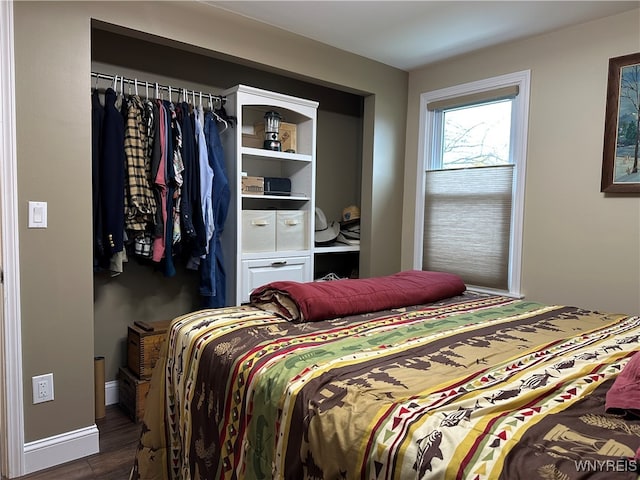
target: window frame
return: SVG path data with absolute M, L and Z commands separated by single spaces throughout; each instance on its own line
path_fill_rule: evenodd
M 420 108 L 418 150 L 414 238 L 414 268 L 422 269 L 423 236 L 425 189 L 425 172 L 434 168 L 434 150 L 441 147 L 439 138 L 436 134 L 440 128 L 437 122 L 440 113 L 427 109 L 427 103 L 489 91 L 504 87 L 518 86 L 519 94 L 513 99 L 512 112 L 511 145 L 510 149 L 515 171 L 514 177 L 511 228 L 508 291 L 498 291 L 486 288 L 469 287 L 476 291 L 506 294 L 521 298 L 522 251 L 525 184 L 530 87 L 530 70 L 520 71 L 423 93 L 420 96 Z

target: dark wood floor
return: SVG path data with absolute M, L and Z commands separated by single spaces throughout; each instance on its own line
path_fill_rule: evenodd
M 100 453 L 58 466 L 21 477 L 16 480 L 128 480 L 140 434 L 140 425 L 133 422 L 117 405 L 106 407 L 106 418 L 96 421 L 99 431 L 99 439 Z

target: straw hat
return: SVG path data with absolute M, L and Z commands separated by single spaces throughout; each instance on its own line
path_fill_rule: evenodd
M 354 205 L 351 205 L 343 209 L 342 216 L 342 221 L 340 222 L 342 226 L 350 225 L 359 222 L 360 218 L 360 208 Z

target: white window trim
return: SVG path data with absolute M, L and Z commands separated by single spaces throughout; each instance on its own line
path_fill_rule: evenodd
M 509 271 L 509 292 L 499 292 L 521 297 L 521 274 L 525 183 L 530 88 L 530 70 L 521 71 L 424 93 L 420 95 L 420 107 L 416 195 L 414 241 L 414 268 L 421 270 L 422 266 L 425 184 L 425 173 L 428 166 L 432 165 L 434 146 L 432 142 L 435 125 L 435 112 L 427 110 L 427 103 L 491 90 L 498 88 L 518 85 L 519 92 L 513 103 L 513 124 L 517 127 L 512 129 L 511 147 L 515 164 L 515 173 L 514 178 L 515 194 L 513 200 L 512 232 L 510 248 Z
M 1 432 L 0 431 L 2 473 L 10 479 L 24 475 L 24 428 L 21 325 L 18 230 L 17 162 L 15 122 L 15 101 L 13 1 L 0 1 L 0 106 L 0 187 L 0 233 L 2 237 L 2 256 L 4 272 L 4 301 L 1 306 L 3 323 L 0 327 L 2 345 L 0 347 L 0 412 L 2 416 L 0 420 Z

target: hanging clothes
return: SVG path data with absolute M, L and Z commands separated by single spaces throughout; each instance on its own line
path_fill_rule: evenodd
M 207 146 L 209 164 L 213 170 L 212 205 L 214 224 L 213 236 L 210 241 L 208 251 L 200 266 L 200 293 L 203 297 L 203 308 L 217 308 L 226 306 L 226 273 L 222 248 L 220 239 L 228 213 L 230 200 L 230 192 L 228 178 L 225 169 L 224 153 L 215 118 L 212 113 L 208 112 L 205 117 L 204 133 Z
M 153 142 L 149 147 L 151 151 L 150 156 L 150 167 L 149 178 L 151 179 L 152 189 L 155 199 L 156 207 L 156 211 L 151 229 L 151 235 L 154 244 L 157 238 L 162 237 L 164 228 L 163 218 L 162 199 L 162 189 L 156 182 L 160 170 L 162 155 L 162 144 L 161 125 L 162 121 L 161 114 L 161 105 L 159 101 L 151 101 L 147 109 L 151 111 L 152 119 L 148 129 L 153 129 Z M 162 180 L 165 178 L 163 174 Z
M 100 271 L 102 259 L 104 259 L 105 253 L 103 233 L 103 225 L 102 208 L 100 184 L 100 174 L 102 151 L 104 109 L 100 101 L 99 94 L 97 89 L 92 89 L 92 99 L 92 197 L 93 209 L 93 264 L 94 272 Z
M 92 160 L 94 252 L 94 271 L 109 270 L 113 276 L 123 271 L 123 263 L 128 260 L 127 254 L 133 254 L 140 260 L 151 260 L 166 277 L 176 275 L 175 261 L 183 259 L 188 269 L 198 270 L 200 279 L 199 292 L 210 306 L 224 306 L 226 302 L 224 265 L 220 240 L 229 207 L 230 195 L 223 152 L 216 121 L 223 121 L 212 112 L 185 102 L 174 104 L 169 100 L 143 100 L 137 95 L 119 96 L 113 88 L 106 88 L 103 105 L 96 89 L 92 91 Z
M 132 231 L 134 239 L 138 236 L 144 234 L 153 219 L 156 207 L 147 172 L 148 157 L 145 147 L 147 140 L 147 128 L 144 121 L 144 108 L 140 99 L 136 94 L 127 98 L 127 106 L 124 145 L 126 164 L 126 180 L 125 225 L 128 231 Z
M 172 105 L 172 117 L 173 119 L 172 128 L 174 132 L 173 163 L 173 167 L 175 188 L 173 198 L 174 199 L 172 213 L 173 228 L 172 237 L 172 244 L 177 246 L 182 239 L 181 229 L 182 231 L 181 218 L 181 199 L 182 193 L 184 165 L 182 158 L 182 153 L 183 149 L 182 142 L 182 133 L 179 121 L 176 120 L 176 112 Z
M 202 105 L 199 105 L 195 111 L 195 131 L 197 143 L 197 153 L 200 172 L 200 199 L 204 228 L 205 236 L 204 240 L 205 244 L 205 255 L 209 250 L 209 245 L 215 228 L 212 205 L 212 193 L 214 172 L 209 160 L 206 140 L 204 132 L 205 117 Z
M 183 235 L 191 256 L 197 258 L 205 255 L 205 234 L 200 201 L 200 175 L 196 149 L 195 123 L 194 116 L 190 111 L 189 103 L 183 102 L 179 106 L 181 110 L 181 124 L 183 135 L 183 159 L 185 170 L 181 206 L 181 213 L 184 230 Z
M 166 219 L 164 237 L 164 276 L 171 277 L 177 274 L 173 260 L 174 250 L 173 241 L 174 221 L 173 221 L 176 187 L 174 163 L 174 150 L 177 144 L 176 140 L 178 136 L 175 111 L 173 104 L 169 101 L 162 101 L 167 114 L 166 121 L 165 176 L 167 192 L 166 193 Z
M 152 197 L 148 201 L 151 207 L 149 215 L 146 217 L 147 223 L 144 231 L 137 233 L 133 240 L 133 246 L 134 254 L 143 259 L 151 259 L 152 255 L 152 245 L 157 221 L 158 210 L 157 206 L 159 200 L 153 187 L 155 175 L 152 175 L 153 167 L 152 168 L 154 149 L 154 143 L 156 138 L 158 126 L 157 121 L 158 112 L 157 107 L 153 102 L 147 99 L 142 105 L 142 117 L 141 122 L 144 133 L 143 137 L 144 173 L 149 190 L 148 194 Z
M 159 115 L 158 116 L 159 131 L 157 147 L 154 151 L 154 155 L 153 159 L 155 170 L 154 182 L 156 191 L 159 198 L 158 207 L 159 215 L 157 228 L 155 230 L 155 237 L 153 243 L 153 247 L 152 258 L 154 262 L 161 262 L 165 254 L 165 235 L 167 220 L 167 194 L 166 171 L 166 161 L 167 113 L 162 101 L 157 101 Z
M 113 88 L 108 88 L 105 92 L 102 143 L 102 149 L 100 174 L 100 192 L 102 200 L 103 240 L 105 248 L 105 258 L 101 260 L 102 267 L 111 268 L 110 263 L 112 257 L 123 251 L 124 229 L 124 167 L 125 163 L 124 154 L 124 120 L 116 105 L 117 95 Z

